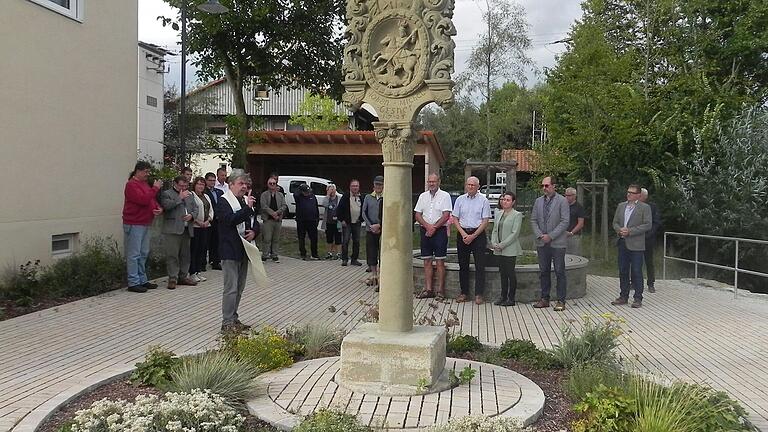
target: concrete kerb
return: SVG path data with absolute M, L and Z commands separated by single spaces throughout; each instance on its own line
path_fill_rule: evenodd
M 47 421 L 69 403 L 73 401 L 81 396 L 90 392 L 97 388 L 124 378 L 128 376 L 136 369 L 135 364 L 118 364 L 110 367 L 95 374 L 86 377 L 77 383 L 67 388 L 33 410 L 28 414 L 11 429 L 11 432 L 35 432 Z M 196 351 L 177 354 L 177 357 L 183 357 L 202 353 L 207 351 Z

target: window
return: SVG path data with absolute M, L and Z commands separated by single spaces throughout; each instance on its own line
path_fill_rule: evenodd
M 51 253 L 54 258 L 59 257 L 63 257 L 71 255 L 75 249 L 75 244 L 77 236 L 77 233 L 71 233 L 69 234 L 61 234 L 52 236 L 51 245 Z
M 227 130 L 226 126 L 214 126 L 208 128 L 208 133 L 212 135 L 226 135 Z
M 306 184 L 306 182 L 304 181 L 300 181 L 294 180 L 290 182 L 289 187 L 289 193 L 293 194 L 298 192 L 298 189 L 301 184 Z
M 314 182 L 310 182 L 310 187 L 314 195 L 321 196 L 325 196 L 327 193 L 327 185 L 320 183 Z
M 287 122 L 284 120 L 273 120 L 272 122 L 273 130 L 276 131 L 285 131 L 287 127 Z
M 148 106 L 157 107 L 158 102 L 157 98 L 151 96 L 147 96 L 146 98 L 147 102 L 146 102 Z
M 82 22 L 84 17 L 84 4 L 85 0 L 28 0 L 30 1 L 75 20 Z

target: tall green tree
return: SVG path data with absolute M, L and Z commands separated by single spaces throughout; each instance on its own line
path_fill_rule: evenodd
M 341 64 L 343 45 L 343 21 L 345 2 L 341 0 L 265 0 L 257 2 L 250 0 L 221 0 L 222 4 L 229 8 L 229 12 L 219 15 L 211 15 L 198 10 L 201 0 L 165 0 L 170 6 L 187 8 L 188 24 L 187 46 L 201 79 L 208 80 L 225 76 L 235 98 L 236 115 L 241 129 L 239 146 L 244 147 L 251 120 L 245 111 L 244 87 L 258 83 L 273 89 L 303 87 L 316 92 L 324 92 L 341 97 Z

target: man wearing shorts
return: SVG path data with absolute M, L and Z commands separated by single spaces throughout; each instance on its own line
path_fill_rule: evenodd
M 421 257 L 424 261 L 425 281 L 425 288 L 416 298 L 431 298 L 436 296 L 433 286 L 433 259 L 437 270 L 437 294 L 440 298 L 445 296 L 445 261 L 447 253 L 448 239 L 448 222 L 451 216 L 452 206 L 450 195 L 439 188 L 441 180 L 437 174 L 429 174 L 427 182 L 428 190 L 421 193 L 414 209 L 416 221 L 420 224 L 421 240 Z

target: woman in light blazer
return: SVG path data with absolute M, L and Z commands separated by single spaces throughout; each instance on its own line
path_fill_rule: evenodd
M 196 177 L 189 187 L 193 190 L 192 195 L 197 205 L 197 210 L 193 216 L 194 235 L 191 240 L 190 246 L 191 250 L 190 255 L 190 267 L 189 274 L 191 278 L 197 282 L 203 282 L 208 279 L 199 274 L 207 269 L 206 255 L 209 240 L 211 223 L 214 215 L 213 205 L 209 197 L 205 192 L 206 183 L 204 177 Z
M 497 257 L 501 280 L 501 298 L 493 304 L 500 306 L 514 306 L 517 281 L 515 272 L 516 256 L 523 254 L 519 239 L 523 217 L 523 214 L 515 210 L 516 198 L 515 194 L 511 192 L 505 192 L 499 199 L 500 208 L 496 213 L 489 246 Z

